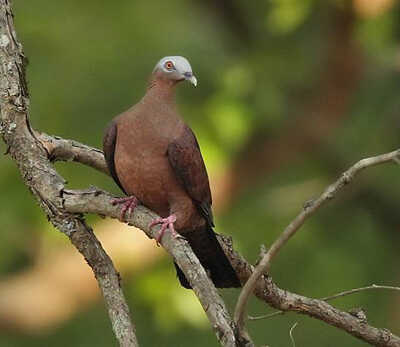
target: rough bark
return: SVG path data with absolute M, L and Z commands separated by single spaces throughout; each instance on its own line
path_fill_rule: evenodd
M 66 211 L 63 207 L 60 192 L 63 188 L 65 180 L 51 166 L 47 151 L 38 139 L 29 124 L 28 116 L 29 108 L 29 100 L 27 86 L 25 78 L 25 59 L 21 45 L 17 39 L 14 27 L 10 2 L 6 0 L 0 0 L 0 95 L 1 119 L 0 132 L 8 148 L 8 152 L 17 164 L 23 180 L 34 196 L 52 224 L 69 238 L 91 267 L 105 299 L 109 315 L 115 335 L 121 346 L 138 346 L 135 334 L 135 329 L 131 321 L 128 307 L 121 288 L 119 274 L 115 269 L 112 262 L 91 230 L 80 216 Z

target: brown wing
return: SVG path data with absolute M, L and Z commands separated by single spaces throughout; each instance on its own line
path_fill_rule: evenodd
M 105 134 L 103 140 L 103 150 L 107 165 L 112 177 L 117 184 L 126 195 L 126 193 L 120 182 L 116 172 L 114 159 L 116 142 L 117 136 L 117 124 L 112 120 L 106 129 Z
M 188 194 L 195 203 L 199 211 L 211 226 L 214 226 L 212 212 L 211 208 L 212 202 L 208 176 L 196 137 L 190 128 L 186 126 L 181 136 L 169 144 L 167 153 L 170 164 L 179 180 Z

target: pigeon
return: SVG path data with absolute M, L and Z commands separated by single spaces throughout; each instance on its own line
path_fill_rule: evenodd
M 233 288 L 241 286 L 240 281 L 220 245 L 213 230 L 214 224 L 212 210 L 212 200 L 208 176 L 197 140 L 192 130 L 185 123 L 179 114 L 175 99 L 176 86 L 182 81 L 187 81 L 196 86 L 197 80 L 187 59 L 181 56 L 168 56 L 161 59 L 156 65 L 150 77 L 146 93 L 139 102 L 112 120 L 106 129 L 103 141 L 103 148 L 107 164 L 112 177 L 127 197 L 114 199 L 112 203 L 122 205 L 120 219 L 124 220 L 134 209 L 140 203 L 157 213 L 160 217 L 151 222 L 150 227 L 157 225 L 161 226 L 156 239 L 157 243 L 161 242 L 164 233 L 168 231 L 175 237 L 181 236 L 186 239 L 216 287 L 221 288 Z M 190 289 L 191 285 L 175 262 L 178 279 L 183 287 Z

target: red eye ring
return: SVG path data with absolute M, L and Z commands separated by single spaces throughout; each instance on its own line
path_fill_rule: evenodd
M 172 61 L 166 61 L 164 65 L 167 70 L 172 70 L 174 67 L 174 63 L 173 65 Z

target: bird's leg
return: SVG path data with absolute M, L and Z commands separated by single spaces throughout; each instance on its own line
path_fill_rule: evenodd
M 125 218 L 126 214 L 128 218 L 130 217 L 135 208 L 139 205 L 139 201 L 134 195 L 128 197 L 122 198 L 116 198 L 111 201 L 112 205 L 122 204 L 122 206 L 120 216 L 120 221 L 125 222 Z
M 156 238 L 156 242 L 158 246 L 159 246 L 163 236 L 167 228 L 170 230 L 172 236 L 175 237 L 179 237 L 179 234 L 175 231 L 174 226 L 175 221 L 176 223 L 176 218 L 175 214 L 171 214 L 169 217 L 165 218 L 157 218 L 152 221 L 149 225 L 150 230 L 154 225 L 161 224 L 161 227 Z

